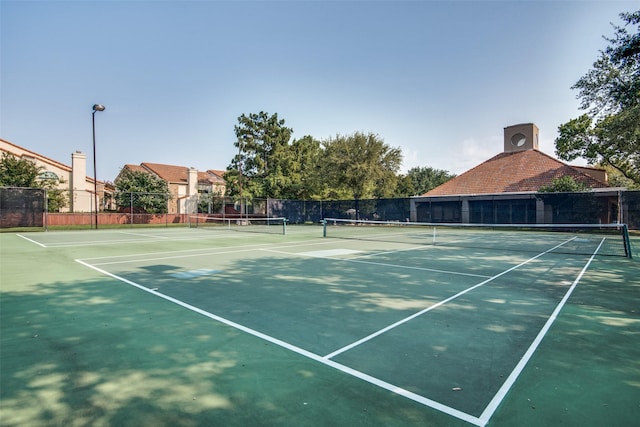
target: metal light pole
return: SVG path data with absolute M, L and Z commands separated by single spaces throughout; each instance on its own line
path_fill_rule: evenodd
M 240 137 L 238 141 L 239 152 L 238 155 L 238 162 L 239 184 L 240 206 L 240 221 L 242 221 L 243 211 L 243 203 L 242 196 L 243 198 L 242 181 L 242 156 L 243 142 L 242 142 L 244 137 Z
M 94 104 L 92 108 L 93 108 L 92 118 L 93 140 L 93 161 L 94 183 L 94 196 L 95 218 L 95 229 L 98 229 L 98 200 L 97 183 L 96 160 L 96 154 L 95 121 L 95 113 L 98 111 L 104 111 L 106 106 L 99 104 Z

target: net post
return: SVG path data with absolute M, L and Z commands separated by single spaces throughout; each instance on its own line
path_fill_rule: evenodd
M 285 217 L 283 220 L 283 235 L 286 235 L 286 226 L 287 220 Z
M 324 219 L 320 221 L 323 225 L 323 237 L 326 237 L 326 235 L 327 221 L 328 220 Z
M 627 223 L 622 225 L 623 241 L 624 239 L 625 255 L 630 259 L 632 259 L 632 254 L 630 240 Z

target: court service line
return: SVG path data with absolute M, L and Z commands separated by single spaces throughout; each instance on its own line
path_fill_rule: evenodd
M 44 248 L 47 248 L 47 246 L 41 243 L 26 237 L 25 236 L 20 234 L 16 234 L 16 236 L 20 237 L 28 241 Z
M 347 259 L 352 260 L 366 258 L 374 257 L 384 255 L 393 254 L 401 252 L 416 250 L 422 250 L 426 248 L 434 248 L 431 244 L 427 246 L 423 245 L 415 246 L 393 250 L 378 252 L 371 253 L 363 255 L 355 256 Z
M 130 232 L 123 231 L 119 231 L 120 234 L 131 235 L 135 236 L 148 237 L 155 239 L 170 239 L 170 237 L 153 235 L 154 234 L 146 234 Z
M 69 242 L 53 243 L 48 246 L 50 247 L 86 247 L 106 245 L 114 244 L 131 243 L 135 244 L 142 243 L 158 242 L 157 238 L 133 239 L 128 239 L 106 240 L 86 242 Z M 222 236 L 209 237 L 201 236 L 195 237 L 180 237 L 176 238 L 172 237 L 167 237 L 165 241 L 186 241 L 211 240 L 219 238 L 222 238 Z M 225 238 L 229 238 L 229 236 L 225 236 Z
M 557 317 L 595 257 L 606 238 L 603 238 L 572 284 L 547 321 L 514 369 L 480 416 L 479 418 L 485 425 L 494 413 L 531 358 Z
M 358 257 L 348 258 L 338 258 L 327 256 L 314 255 L 301 253 L 294 253 L 269 249 L 259 249 L 266 252 L 271 252 L 289 255 L 323 259 L 345 262 L 349 262 L 373 265 L 387 267 L 405 269 L 424 271 L 434 272 L 448 274 L 482 278 L 489 278 L 490 276 L 471 273 L 458 272 L 445 270 L 434 269 L 422 267 L 410 266 L 393 264 L 368 261 L 364 261 L 360 259 L 355 259 Z
M 227 232 L 219 233 L 208 233 L 185 231 L 188 229 L 171 229 L 171 236 L 165 237 L 160 237 L 151 234 L 137 233 L 129 233 L 121 231 L 114 231 L 118 234 L 129 234 L 144 237 L 143 239 L 133 239 L 101 240 L 93 240 L 89 242 L 78 242 L 78 241 L 50 243 L 47 247 L 75 247 L 94 246 L 127 243 L 140 243 L 155 242 L 160 238 L 170 241 L 176 241 L 209 240 L 235 238 L 242 237 L 238 235 L 230 237 Z M 100 230 L 103 232 L 113 232 L 113 230 Z M 82 232 L 74 231 L 73 234 L 76 235 Z M 176 230 L 178 234 L 172 232 Z
M 553 247 L 539 254 L 477 284 L 465 289 L 450 297 L 396 322 L 369 335 L 361 339 L 339 349 L 325 356 L 325 358 L 330 359 L 342 353 L 358 346 L 407 322 L 451 301 L 456 299 L 465 294 L 490 282 L 544 255 L 569 242 L 575 239 L 576 237 L 572 238 Z
M 98 263 L 92 265 L 124 264 L 128 263 L 143 262 L 180 258 L 196 257 L 222 254 L 262 250 L 264 246 L 270 246 L 284 248 L 288 248 L 304 246 L 309 246 L 312 241 L 314 246 L 319 245 L 333 243 L 329 242 L 318 243 L 312 240 L 291 244 L 284 245 L 280 244 L 268 243 L 245 245 L 239 245 L 214 249 L 210 248 L 194 249 L 175 251 L 170 251 L 154 252 L 134 254 L 84 258 L 81 260 L 90 261 L 104 259 L 133 258 L 143 256 L 150 256 L 164 254 L 176 254 L 188 252 L 201 252 L 184 255 L 160 256 L 149 258 L 143 258 L 129 259 L 121 261 L 117 261 Z M 230 251 L 228 250 L 240 248 L 243 250 Z M 293 255 L 291 253 L 286 254 Z
M 227 319 L 209 312 L 177 299 L 145 287 L 137 283 L 114 274 L 78 259 L 75 261 L 93 270 L 168 301 L 189 310 L 261 339 L 276 345 L 359 379 L 421 404 L 477 426 L 482 427 L 482 422 L 476 417 L 445 405 L 392 384 L 316 354 L 307 350 Z

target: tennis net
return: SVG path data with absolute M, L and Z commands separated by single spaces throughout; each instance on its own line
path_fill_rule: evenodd
M 191 228 L 196 228 L 208 230 L 227 230 L 245 232 L 265 233 L 274 234 L 286 234 L 286 218 L 277 217 L 259 218 L 249 217 L 237 218 L 225 218 L 202 215 L 188 216 L 188 226 Z
M 578 254 L 590 255 L 596 252 L 600 255 L 631 257 L 631 249 L 627 226 L 623 224 L 609 224 L 605 225 L 589 224 L 457 224 L 441 223 L 395 222 L 325 218 L 323 233 L 324 237 L 380 241 L 420 245 L 455 246 L 491 250 L 509 251 L 544 252 L 550 250 L 555 253 Z

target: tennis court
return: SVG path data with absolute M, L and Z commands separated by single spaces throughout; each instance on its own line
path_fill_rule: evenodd
M 633 425 L 640 417 L 640 272 L 638 260 L 622 257 L 615 236 L 593 239 L 565 230 L 548 239 L 526 232 L 464 230 L 433 245 L 434 231 L 384 227 L 364 232 L 364 227 L 272 225 L 231 229 L 230 223 L 223 227 L 156 228 L 0 234 L 2 294 L 1 425 L 431 425 L 444 426 Z M 632 239 L 629 248 L 637 254 L 638 241 Z

